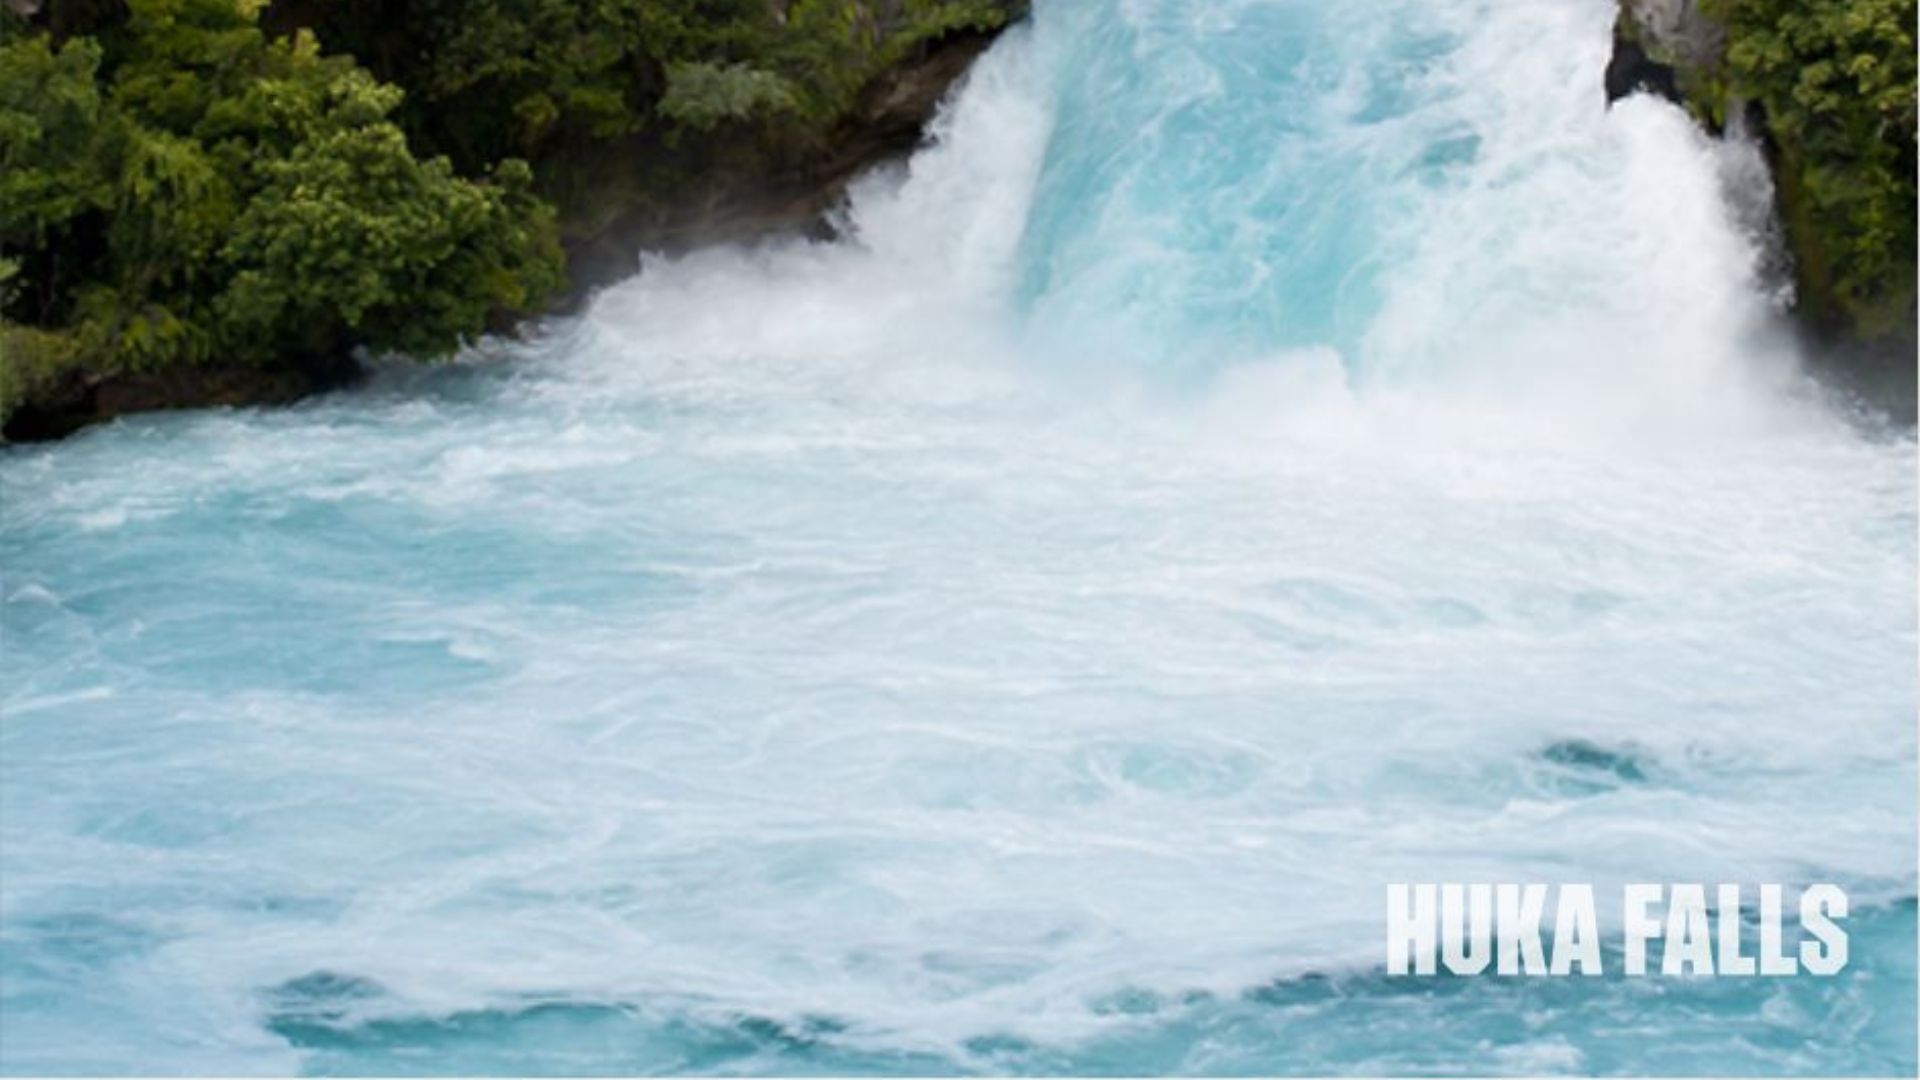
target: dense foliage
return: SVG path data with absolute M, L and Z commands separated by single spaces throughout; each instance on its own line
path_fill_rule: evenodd
M 312 27 L 329 45 L 351 52 L 379 76 L 407 91 L 399 116 L 418 147 L 450 157 L 458 169 L 477 170 L 502 157 L 523 157 L 534 167 L 537 193 L 556 206 L 563 240 L 585 244 L 653 211 L 697 200 L 701 191 L 776 177 L 829 155 L 845 119 L 874 78 L 932 39 L 1002 25 L 1020 0 L 367 0 L 349 4 L 314 0 L 275 0 L 269 23 Z
M 407 123 L 435 149 L 466 165 L 513 154 L 539 160 L 558 144 L 738 121 L 769 120 L 818 133 L 839 117 L 873 75 L 919 43 L 957 30 L 998 26 L 1013 5 L 989 0 L 899 0 L 885 4 L 848 0 L 400 0 L 345 4 L 312 1 L 276 4 L 275 17 L 316 28 L 324 40 L 359 57 L 380 75 L 408 89 Z
M 698 166 L 659 165 L 683 139 L 743 131 L 772 145 L 821 144 L 873 76 L 924 42 L 961 29 L 997 27 L 1015 5 L 998 0 L 281 0 L 8 0 L 0 5 L 0 384 L 0 413 L 65 370 L 159 372 L 200 365 L 295 365 L 358 345 L 425 356 L 443 355 L 502 315 L 531 310 L 562 285 L 558 235 L 589 235 L 667 186 L 698 181 Z
M 1912 334 L 1915 254 L 1915 154 L 1916 146 L 1914 0 L 1718 0 L 1710 6 L 1728 30 L 1726 89 L 1736 96 L 1761 103 L 1779 154 L 1778 176 L 1785 214 L 1799 262 L 1802 301 L 1818 316 L 1865 335 Z
M 445 158 L 420 160 L 391 116 L 402 96 L 345 57 L 325 57 L 308 33 L 269 39 L 258 26 L 256 0 L 129 0 L 127 20 L 107 34 L 59 41 L 15 23 L 0 50 L 0 238 L 5 242 L 5 327 L 0 329 L 0 395 L 16 398 L 66 363 L 83 361 L 96 370 L 152 370 L 181 365 L 286 363 L 360 344 L 433 356 L 484 330 L 490 311 L 528 309 L 560 284 L 551 211 L 533 196 L 527 166 L 505 161 L 483 181 L 462 179 Z

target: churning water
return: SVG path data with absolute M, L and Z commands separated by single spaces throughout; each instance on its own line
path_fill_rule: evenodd
M 835 244 L 796 241 L 654 261 L 579 318 L 428 374 L 397 365 L 366 388 L 289 410 L 146 417 L 4 456 L 0 1067 L 15 1072 L 1579 1071 L 1909 1073 L 1915 1068 L 1915 506 L 1910 438 L 1866 435 L 1816 400 L 1777 335 L 1753 212 L 1768 196 L 1752 150 L 1710 142 L 1661 102 L 1601 103 L 1607 0 L 1049 0 L 986 56 L 911 165 L 862 183 Z M 1852 966 L 1836 979 L 1387 980 L 1380 975 L 1385 883 L 1439 880 L 1840 882 L 1854 897 Z

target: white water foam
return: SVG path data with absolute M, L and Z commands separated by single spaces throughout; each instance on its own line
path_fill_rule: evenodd
M 1914 893 L 1913 444 L 1858 435 L 1809 396 L 1776 337 L 1757 244 L 1725 190 L 1741 159 L 1651 99 L 1600 107 L 1608 3 L 1048 3 L 983 58 L 920 155 L 860 185 L 835 244 L 790 240 L 658 260 L 537 342 L 433 376 L 395 370 L 370 390 L 293 411 L 139 420 L 5 461 L 4 907 L 12 955 L 6 1069 L 277 1070 L 310 1064 L 395 1070 L 409 1049 L 466 1067 L 592 1072 L 609 1062 L 698 1063 L 673 1025 L 762 1017 L 848 1052 L 934 1055 L 935 1067 L 1057 1069 L 1089 1041 L 1148 1026 L 1183 1069 L 1592 1068 L 1639 1060 L 1590 1031 L 1517 1037 L 1462 1011 L 1463 1057 L 1366 1058 L 1367 1041 L 1278 1040 L 1234 1058 L 1229 1033 L 1165 1019 L 1179 1001 L 1377 964 L 1384 883 L 1411 880 L 1840 880 L 1868 907 Z M 1866 950 L 1871 979 L 1767 1014 L 1802 1042 L 1854 1023 L 1861 1058 L 1811 1058 L 1812 1069 L 1911 1062 L 1911 967 Z M 546 1002 L 617 1008 L 635 1024 L 604 1044 L 448 1019 L 522 1014 Z M 1322 335 L 1286 322 L 1331 262 L 1346 269 Z M 1745 1029 L 1712 1046 L 1746 1070 L 1779 1063 Z M 1605 986 L 1634 1043 L 1671 1024 Z M 1024 1039 L 1034 1056 L 1000 1059 L 982 1037 Z M 287 1034 L 303 1008 L 335 1035 Z M 1758 1014 L 1737 998 L 1712 1023 Z

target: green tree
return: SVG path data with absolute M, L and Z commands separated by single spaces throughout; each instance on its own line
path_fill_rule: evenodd
M 47 232 L 88 210 L 106 206 L 112 189 L 101 163 L 103 151 L 103 104 L 96 79 L 102 52 L 93 40 L 75 40 L 56 51 L 44 36 L 35 36 L 0 46 L 0 238 L 22 245 L 43 239 Z
M 998 27 L 1014 7 L 1003 0 L 774 0 L 388 0 L 327 6 L 314 17 L 322 35 L 362 56 L 377 56 L 380 75 L 406 85 L 413 99 L 404 111 L 410 128 L 465 164 L 513 154 L 543 161 L 555 147 L 628 136 L 772 120 L 817 134 L 841 116 L 861 88 L 882 68 L 925 40 L 966 29 Z
M 526 165 L 504 162 L 482 182 L 460 178 L 445 158 L 418 159 L 391 115 L 403 96 L 343 56 L 324 56 L 309 33 L 269 39 L 258 26 L 259 0 L 129 0 L 130 18 L 106 45 L 74 38 L 55 51 L 43 34 L 0 46 L 0 189 L 6 196 L 1 226 L 14 276 L 27 278 L 4 308 L 20 324 L 64 335 L 74 349 L 36 348 L 105 369 L 151 370 L 206 361 L 273 364 L 361 345 L 423 356 L 443 355 L 486 328 L 491 312 L 530 310 L 561 283 L 551 210 L 533 196 Z M 53 268 L 62 248 L 97 252 L 77 275 L 59 276 Z M 53 291 L 68 297 L 65 304 L 33 303 L 24 298 Z M 19 366 L 18 333 L 1 364 Z
M 818 152 L 876 74 L 928 41 L 957 31 L 998 27 L 1020 6 L 1007 0 L 276 0 L 58 0 L 22 16 L 23 5 L 0 4 L 0 259 L 0 398 L 72 364 L 94 373 L 200 364 L 294 365 L 356 345 L 428 356 L 445 353 L 507 313 L 532 310 L 561 285 L 558 217 L 573 237 L 593 237 L 624 215 L 644 212 L 677 186 L 706 182 L 715 166 L 775 173 Z

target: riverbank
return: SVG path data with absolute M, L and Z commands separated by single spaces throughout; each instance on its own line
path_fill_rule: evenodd
M 530 190 L 486 228 L 416 238 L 414 248 L 446 247 L 439 259 L 386 267 L 368 253 L 393 249 L 371 188 L 338 195 L 362 236 L 328 252 L 339 231 L 284 223 L 220 268 L 221 204 L 241 196 L 183 197 L 213 165 L 158 176 L 155 203 L 183 202 L 128 229 L 124 172 L 80 183 L 74 161 L 45 170 L 43 216 L 1 223 L 0 298 L 12 322 L 1 323 L 0 430 L 11 441 L 47 440 L 128 412 L 212 405 L 276 404 L 353 382 L 360 347 L 432 357 L 483 331 L 510 332 L 520 319 L 575 308 L 596 289 L 634 273 L 640 251 L 675 251 L 786 232 L 823 236 L 851 178 L 918 145 L 941 99 L 1003 28 L 1026 14 L 1021 0 L 837 0 L 785 5 L 765 27 L 742 15 L 702 24 L 692 16 L 578 16 L 568 6 L 503 9 L 482 0 L 402 0 L 356 9 L 284 0 L 267 8 L 261 25 L 270 41 L 298 43 L 306 33 L 395 92 L 381 107 L 417 153 L 451 170 L 425 214 L 457 221 L 461 199 L 494 198 L 502 167 L 528 162 Z M 1898 20 L 1843 34 L 1823 31 L 1827 2 L 1808 15 L 1769 11 L 1762 1 L 1622 0 L 1605 88 L 1609 100 L 1646 88 L 1682 104 L 1710 131 L 1750 130 L 1766 150 L 1792 283 L 1792 323 L 1817 376 L 1901 424 L 1914 422 L 1916 325 L 1912 245 L 1912 121 L 1879 123 L 1897 94 L 1825 101 L 1819 121 L 1844 120 L 1845 139 L 1812 135 L 1797 83 L 1783 88 L 1754 43 L 1788 23 L 1801 60 L 1856 71 L 1859 88 L 1912 87 L 1912 58 L 1897 56 Z M 10 0 L 4 16 L 54 41 L 41 67 L 56 72 L 93 33 L 112 44 L 116 5 L 98 0 L 41 12 L 35 0 Z M 73 81 L 58 94 L 51 87 L 0 103 L 48 129 L 71 128 L 119 103 Z M 64 148 L 69 157 L 122 158 L 152 151 L 102 137 Z M 369 272 L 379 280 L 373 298 L 331 308 L 287 299 L 356 289 Z M 156 145 L 200 138 L 216 163 L 222 151 L 197 127 L 155 122 Z M 1836 170 L 1856 177 L 1874 211 L 1834 194 Z M 267 303 L 238 285 L 281 271 Z M 185 0 L 135 0 L 135 18 L 179 7 Z M 51 107 L 94 92 L 80 120 Z M 338 254 L 341 274 L 307 273 L 306 264 Z M 127 258 L 117 250 L 127 232 L 150 232 Z M 43 137 L 24 161 L 56 156 Z M 468 267 L 454 283 L 444 282 L 443 266 Z M 1912 0 L 1873 0 L 1893 14 Z M 489 230 L 518 238 L 500 251 Z M 151 251 L 186 254 L 156 265 Z
M 488 0 L 406 0 L 348 7 L 281 0 L 259 14 L 230 0 L 99 0 L 44 8 L 35 0 L 8 0 L 0 60 L 9 206 L 0 216 L 0 410 L 6 440 L 47 440 L 130 411 L 283 402 L 354 381 L 361 350 L 440 356 L 483 332 L 511 332 L 519 320 L 576 306 L 595 289 L 634 273 L 640 250 L 678 250 L 786 231 L 820 233 L 852 177 L 917 147 L 942 97 L 1000 31 L 1025 13 L 1021 0 L 797 0 L 768 9 L 648 3 L 500 5 Z M 156 89 L 184 76 L 196 89 L 190 100 Z

